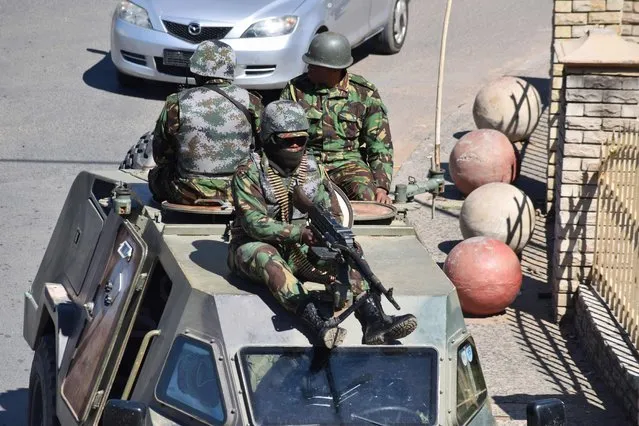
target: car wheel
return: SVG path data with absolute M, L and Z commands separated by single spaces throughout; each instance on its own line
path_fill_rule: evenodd
M 121 71 L 117 70 L 116 75 L 118 83 L 121 87 L 132 88 L 139 87 L 143 82 L 142 78 L 135 77 L 121 72 Z
M 32 364 L 29 382 L 28 417 L 28 426 L 59 426 L 55 410 L 56 386 L 56 370 L 55 337 L 52 335 L 46 335 L 41 338 L 36 348 Z
M 394 5 L 389 15 L 388 20 L 384 29 L 380 34 L 378 40 L 378 50 L 382 53 L 392 54 L 397 53 L 401 50 L 406 38 L 408 27 L 409 14 L 408 5 L 408 0 L 395 0 Z

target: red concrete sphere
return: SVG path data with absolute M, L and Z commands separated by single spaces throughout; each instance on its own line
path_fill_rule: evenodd
M 478 129 L 470 132 L 462 137 L 455 145 L 450 155 L 449 166 L 452 179 L 459 191 L 466 195 L 470 194 L 473 190 L 486 183 L 499 182 L 512 183 L 517 175 L 517 160 L 514 148 L 509 139 L 501 132 L 491 129 Z
M 452 249 L 444 264 L 443 270 L 456 288 L 462 309 L 465 313 L 476 315 L 491 315 L 501 312 L 514 301 L 521 287 L 522 281 L 522 275 L 520 262 L 513 250 L 506 244 L 498 240 L 486 237 L 481 236 L 470 238 L 461 242 Z

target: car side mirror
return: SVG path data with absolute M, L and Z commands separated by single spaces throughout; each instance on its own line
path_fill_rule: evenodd
M 548 398 L 550 399 L 537 400 L 532 402 L 527 405 L 527 426 L 566 426 L 566 419 L 564 403 L 560 399 L 554 398 Z
M 144 426 L 146 417 L 146 408 L 145 404 L 138 402 L 126 400 L 111 399 L 106 404 L 102 417 L 102 426 Z

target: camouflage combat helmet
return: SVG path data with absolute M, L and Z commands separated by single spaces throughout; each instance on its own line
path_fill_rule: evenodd
M 307 53 L 303 55 L 303 61 L 308 64 L 335 69 L 345 69 L 353 63 L 353 58 L 351 54 L 351 47 L 347 38 L 341 34 L 333 32 L 325 32 L 316 35 L 311 42 Z
M 233 49 L 227 44 L 217 40 L 209 40 L 199 44 L 190 59 L 190 71 L 198 75 L 206 77 L 212 77 L 232 80 L 235 76 L 236 57 Z
M 263 111 L 261 124 L 260 137 L 263 143 L 267 143 L 274 134 L 281 138 L 304 137 L 308 137 L 309 123 L 304 110 L 301 106 L 293 101 L 287 100 L 277 100 L 268 104 Z

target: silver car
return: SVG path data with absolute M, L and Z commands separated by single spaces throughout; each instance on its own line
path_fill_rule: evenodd
M 120 84 L 127 86 L 135 85 L 143 79 L 177 83 L 194 82 L 187 66 L 189 58 L 198 43 L 211 39 L 222 40 L 234 48 L 237 56 L 236 84 L 249 89 L 278 89 L 284 87 L 287 81 L 305 71 L 305 65 L 301 59 L 315 34 L 329 30 L 344 34 L 354 47 L 374 37 L 378 50 L 385 53 L 398 53 L 405 40 L 408 23 L 408 0 L 158 0 L 123 0 L 118 3 L 113 15 L 111 31 L 111 58 L 116 68 Z

